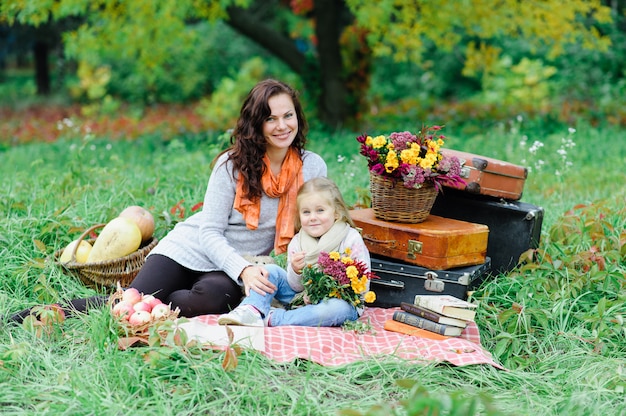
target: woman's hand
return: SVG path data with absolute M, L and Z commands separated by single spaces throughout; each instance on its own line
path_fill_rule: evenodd
M 240 277 L 244 285 L 245 295 L 249 296 L 251 289 L 264 296 L 268 293 L 274 293 L 277 288 L 268 278 L 270 273 L 262 266 L 248 266 L 241 272 Z
M 302 269 L 306 266 L 304 259 L 305 259 L 305 253 L 306 252 L 302 251 L 301 252 L 297 252 L 291 255 L 291 265 L 292 269 L 296 274 L 300 274 L 302 273 Z

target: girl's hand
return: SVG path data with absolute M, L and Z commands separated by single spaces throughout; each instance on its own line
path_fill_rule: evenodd
M 250 296 L 250 289 L 264 296 L 269 293 L 274 293 L 277 288 L 268 278 L 270 273 L 262 266 L 247 266 L 241 273 L 239 277 L 241 278 L 244 285 L 245 295 Z
M 306 265 L 304 260 L 305 258 L 305 253 L 306 252 L 302 251 L 301 252 L 297 252 L 291 255 L 291 266 L 293 271 L 298 274 L 301 274 L 302 270 L 305 266 Z

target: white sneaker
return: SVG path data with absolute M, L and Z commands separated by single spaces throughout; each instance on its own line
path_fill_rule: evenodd
M 220 325 L 234 325 L 243 326 L 264 327 L 264 323 L 259 312 L 254 312 L 251 306 L 245 305 L 237 307 L 230 312 L 219 317 L 217 323 Z
M 269 327 L 270 325 L 270 319 L 273 312 L 277 309 L 283 309 L 285 308 L 280 308 L 274 307 L 272 306 L 267 314 L 263 319 L 263 322 L 265 327 Z

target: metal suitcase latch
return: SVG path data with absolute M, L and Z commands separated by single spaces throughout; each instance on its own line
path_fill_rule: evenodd
M 407 257 L 411 259 L 416 259 L 416 254 L 421 254 L 422 252 L 422 242 L 414 240 L 408 240 Z
M 434 272 L 430 271 L 424 274 L 425 279 L 424 286 L 425 290 L 433 292 L 443 292 L 445 287 L 445 282 L 438 279 L 438 275 Z

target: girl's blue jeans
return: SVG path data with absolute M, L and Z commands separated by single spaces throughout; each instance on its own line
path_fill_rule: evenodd
M 306 305 L 296 309 L 286 310 L 278 308 L 273 310 L 269 319 L 268 326 L 286 326 L 286 325 L 323 327 L 334 326 L 341 326 L 344 322 L 357 320 L 359 316 L 355 307 L 344 300 L 334 298 L 325 300 L 315 305 Z M 262 295 L 252 290 L 249 296 L 245 297 L 240 305 L 251 305 L 258 309 L 265 318 L 269 315 L 272 299 L 275 299 L 286 306 L 298 292 L 294 291 L 288 284 L 287 275 L 285 270 L 276 265 L 264 265 L 269 273 L 269 279 L 277 288 L 273 294 Z

